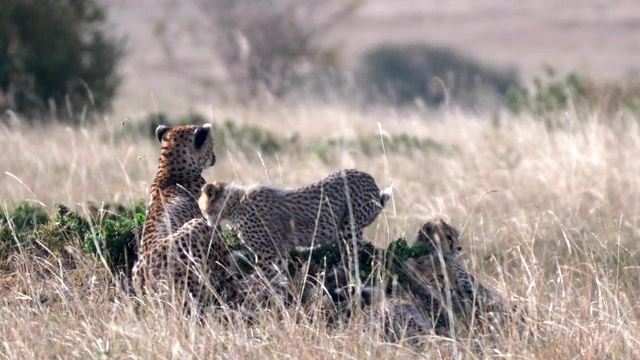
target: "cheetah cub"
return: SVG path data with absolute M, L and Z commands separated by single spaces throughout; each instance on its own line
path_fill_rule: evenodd
M 414 243 L 420 244 L 428 248 L 434 255 L 438 249 L 442 252 L 443 256 L 455 258 L 459 255 L 462 250 L 459 238 L 459 234 L 457 230 L 440 218 L 436 218 L 436 219 L 423 222 L 419 230 L 414 239 Z
M 454 314 L 468 324 L 474 322 L 495 327 L 503 327 L 507 324 L 518 309 L 510 304 L 497 292 L 480 283 L 460 262 L 458 258 L 461 248 L 458 238 L 458 231 L 440 219 L 425 222 L 421 228 L 417 241 L 423 242 L 430 239 L 425 245 L 436 246 L 442 249 L 442 258 L 436 252 L 416 259 L 412 258 L 407 260 L 407 265 L 410 275 L 410 283 L 418 287 L 429 288 L 433 294 L 437 295 L 442 303 L 450 303 Z
M 282 258 L 287 258 L 290 251 L 297 247 L 312 247 L 339 240 L 362 242 L 363 229 L 374 221 L 390 198 L 390 188 L 381 191 L 370 174 L 353 169 L 348 169 L 335 172 L 311 185 L 295 189 L 273 187 L 261 185 L 248 186 L 215 182 L 204 186 L 198 203 L 205 218 L 212 224 L 217 224 L 223 220 L 228 220 L 237 227 L 239 236 L 258 257 L 257 266 L 269 280 L 277 274 L 273 266 Z

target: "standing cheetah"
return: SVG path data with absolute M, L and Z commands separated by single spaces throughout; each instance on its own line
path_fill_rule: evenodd
M 279 259 L 288 258 L 289 251 L 296 247 L 311 247 L 342 239 L 362 241 L 364 228 L 372 223 L 384 207 L 390 196 L 388 190 L 380 191 L 372 175 L 353 169 L 349 169 L 336 172 L 323 179 L 305 187 L 294 189 L 277 188 L 259 185 L 247 186 L 233 184 L 219 183 L 208 184 L 203 187 L 199 203 L 202 213 L 213 225 L 222 220 L 229 220 L 237 226 L 239 235 L 259 258 L 257 265 L 267 279 L 272 279 L 277 274 L 273 266 Z
M 156 136 L 161 145 L 161 151 L 158 171 L 150 191 L 151 199 L 139 252 L 139 258 L 133 269 L 133 282 L 138 293 L 145 292 L 162 293 L 163 289 L 168 289 L 172 295 L 187 295 L 193 298 L 202 306 L 209 301 L 206 289 L 213 286 L 217 291 L 226 262 L 226 250 L 224 242 L 217 230 L 209 226 L 199 211 L 197 199 L 205 182 L 201 174 L 205 169 L 214 165 L 216 160 L 213 148 L 213 138 L 209 124 L 201 126 L 189 125 L 172 128 L 160 125 L 156 130 Z

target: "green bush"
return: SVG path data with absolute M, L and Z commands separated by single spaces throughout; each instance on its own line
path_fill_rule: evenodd
M 134 218 L 122 217 L 116 220 L 106 219 L 89 234 L 86 234 L 83 239 L 83 248 L 87 251 L 95 255 L 104 257 L 108 264 L 114 269 L 129 272 L 133 267 L 134 263 L 137 258 L 136 249 L 137 240 L 145 221 L 145 212 L 135 214 Z
M 43 207 L 29 202 L 25 201 L 10 205 L 12 209 L 0 217 L 0 226 L 5 226 L 9 227 L 9 222 L 16 232 L 22 232 L 28 230 L 32 230 L 49 221 L 49 215 Z
M 105 33 L 106 13 L 104 7 L 93 0 L 3 0 L 0 13 L 0 111 L 11 110 L 32 118 L 46 119 L 45 115 L 67 120 L 72 123 L 81 121 L 86 111 L 104 111 L 109 109 L 120 81 L 116 71 L 123 54 L 123 41 Z
M 609 115 L 622 111 L 638 112 L 640 108 L 640 80 L 610 81 L 597 81 L 585 75 L 571 72 L 562 77 L 558 76 L 553 68 L 548 66 L 544 70 L 544 75 L 533 78 L 533 88 L 529 90 L 525 88 L 517 88 L 511 89 L 507 96 L 508 109 L 515 114 L 526 112 L 531 113 L 550 122 L 558 112 L 563 112 L 571 108 L 589 113 L 599 111 Z M 554 123 L 549 125 L 560 126 Z
M 8 255 L 17 249 L 17 242 L 25 249 L 45 250 L 46 254 L 61 256 L 66 255 L 65 246 L 77 246 L 90 254 L 104 258 L 107 264 L 115 271 L 123 271 L 129 273 L 136 259 L 136 248 L 146 216 L 146 207 L 145 202 L 140 200 L 128 207 L 117 204 L 105 204 L 99 207 L 90 203 L 88 216 L 83 216 L 61 204 L 56 205 L 53 218 L 49 220 L 48 214 L 40 207 L 25 202 L 19 203 L 10 211 L 6 215 L 4 221 L 0 222 L 0 260 L 6 259 Z M 13 229 L 9 226 L 9 221 L 14 224 Z
M 39 226 L 36 231 L 26 234 L 27 243 L 39 243 L 46 247 L 49 252 L 58 255 L 64 254 L 64 249 L 66 245 L 76 245 L 82 242 L 85 237 L 92 233 L 92 223 L 76 212 L 74 212 L 64 205 L 59 204 L 55 207 L 53 220 L 48 223 Z
M 376 48 L 365 54 L 358 67 L 357 74 L 368 95 L 375 97 L 381 96 L 398 105 L 412 104 L 418 99 L 430 105 L 442 105 L 447 100 L 463 106 L 476 106 L 481 102 L 495 98 L 500 102 L 511 87 L 516 87 L 520 84 L 514 70 L 497 70 L 484 65 L 475 60 L 447 48 L 422 45 L 389 45 Z
M 383 151 L 382 141 L 379 135 L 370 135 L 347 140 L 340 138 L 323 139 L 318 141 L 308 143 L 308 152 L 317 157 L 326 163 L 331 162 L 335 156 L 345 149 L 357 149 L 367 156 L 373 156 L 381 154 Z M 455 149 L 428 138 L 420 138 L 412 135 L 404 134 L 393 134 L 384 138 L 384 150 L 388 153 L 397 153 L 410 155 L 415 152 L 419 152 L 423 156 L 426 152 L 437 154 L 447 154 Z
M 416 244 L 409 246 L 404 238 L 399 238 L 391 242 L 386 249 L 378 248 L 371 243 L 365 242 L 362 246 L 358 248 L 359 278 L 364 283 L 369 283 L 377 278 L 376 271 L 379 271 L 383 278 L 389 278 L 396 275 L 400 284 L 406 284 L 409 278 L 404 266 L 409 258 L 416 258 L 430 254 L 430 249 L 424 245 Z M 308 261 L 317 269 L 328 269 L 341 267 L 343 263 L 341 248 L 341 244 L 334 242 L 317 247 L 313 249 L 303 250 L 292 250 L 291 255 L 293 260 L 299 263 L 303 263 Z
M 53 254 L 57 256 L 66 256 L 65 246 L 75 246 L 98 258 L 104 259 L 107 265 L 114 271 L 129 274 L 137 258 L 137 246 L 146 217 L 145 201 L 139 200 L 129 206 L 115 204 L 89 205 L 89 214 L 85 217 L 61 204 L 56 205 L 53 218 L 49 220 L 48 214 L 40 207 L 24 202 L 16 204 L 14 208 L 6 214 L 0 228 L 0 262 L 17 249 L 16 238 L 24 249 L 46 250 L 44 254 Z M 408 278 L 403 266 L 408 258 L 419 257 L 428 253 L 429 249 L 416 243 L 410 247 L 403 237 L 389 244 L 386 249 L 380 249 L 368 242 L 358 249 L 359 277 L 365 283 L 380 280 L 377 270 L 381 270 L 382 277 L 397 276 L 400 283 L 405 283 Z M 298 263 L 310 262 L 315 269 L 342 267 L 342 255 L 339 244 L 334 242 L 309 250 L 293 250 L 290 255 Z M 222 234 L 230 250 L 244 254 L 249 263 L 240 263 L 242 270 L 248 271 L 252 268 L 250 251 L 240 239 L 234 229 L 225 229 Z M 14 226 L 14 231 L 9 230 L 7 218 L 14 224 L 24 224 Z
M 16 244 L 16 241 L 20 241 L 18 234 L 33 232 L 37 227 L 47 223 L 49 220 L 49 215 L 42 206 L 23 201 L 16 204 L 10 204 L 11 209 L 4 213 L 0 217 L 0 260 L 4 259 Z

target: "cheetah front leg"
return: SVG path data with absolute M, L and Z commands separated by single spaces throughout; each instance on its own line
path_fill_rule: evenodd
M 256 261 L 254 273 L 245 281 L 253 282 L 252 286 L 258 284 L 271 288 L 272 285 L 280 286 L 283 282 L 282 276 L 282 272 L 286 272 L 289 258 L 289 253 L 283 250 L 285 247 L 281 236 L 277 233 L 273 233 L 264 228 L 251 228 L 250 231 L 241 231 L 240 235 L 249 249 L 255 256 Z
M 340 238 L 342 251 L 343 261 L 345 261 L 345 265 L 352 276 L 358 276 L 358 266 L 356 262 L 358 259 L 358 253 L 363 247 L 364 240 L 363 229 L 352 225 L 350 216 L 343 220 L 340 229 Z

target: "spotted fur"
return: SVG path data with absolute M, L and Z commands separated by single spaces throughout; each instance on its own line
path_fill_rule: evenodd
M 444 254 L 454 258 L 458 256 L 462 250 L 458 231 L 440 218 L 436 218 L 436 219 L 423 222 L 415 237 L 414 241 L 416 244 L 420 244 L 431 250 L 430 253 L 435 253 L 439 250 Z
M 324 275 L 314 279 L 323 279 L 321 286 L 322 309 L 326 309 L 325 315 L 329 321 L 329 325 L 334 326 L 338 324 L 345 326 L 353 319 L 353 315 L 357 313 L 362 317 L 368 328 L 377 328 L 381 330 L 382 340 L 392 342 L 407 341 L 414 344 L 422 336 L 433 334 L 434 327 L 429 313 L 416 298 L 407 293 L 386 294 L 379 287 L 367 285 L 362 289 L 360 299 L 360 306 L 355 306 L 354 286 L 349 284 L 346 267 L 341 266 L 327 270 Z M 308 283 L 314 292 L 318 285 L 316 281 Z
M 438 253 L 434 253 L 415 259 L 409 259 L 407 263 L 412 278 L 410 282 L 414 288 L 415 293 L 424 288 L 437 295 L 441 303 L 450 303 L 453 311 L 458 318 L 469 324 L 473 322 L 480 323 L 498 319 L 504 324 L 508 314 L 514 310 L 501 295 L 480 283 L 457 259 L 461 249 L 457 230 L 440 219 L 425 222 L 421 228 L 418 240 L 429 244 L 438 246 L 442 251 Z
M 420 274 L 422 279 L 429 284 L 439 293 L 444 297 L 448 290 L 462 302 L 461 315 L 466 316 L 469 320 L 472 316 L 479 319 L 486 313 L 506 314 L 510 311 L 506 301 L 501 295 L 485 286 L 476 279 L 474 275 L 467 271 L 466 268 L 455 259 L 448 257 L 443 257 L 441 261 L 436 255 L 428 255 L 418 259 L 410 259 L 409 264 L 415 272 Z
M 380 191 L 371 175 L 354 169 L 350 169 L 336 172 L 321 180 L 310 185 L 296 189 L 285 189 L 259 185 L 249 186 L 221 183 L 206 184 L 203 188 L 199 203 L 202 213 L 211 223 L 216 224 L 222 220 L 229 220 L 237 226 L 240 236 L 259 258 L 258 265 L 268 279 L 272 279 L 276 273 L 273 266 L 280 259 L 286 259 L 290 250 L 296 247 L 307 247 L 320 245 L 340 239 L 362 241 L 364 228 L 372 223 L 383 209 L 390 196 L 387 191 Z
M 174 128 L 160 125 L 156 130 L 158 141 L 162 144 L 158 171 L 150 190 L 151 200 L 143 232 L 143 238 L 139 248 L 139 258 L 133 270 L 133 282 L 138 292 L 161 293 L 165 290 L 174 295 L 187 295 L 202 304 L 208 303 L 211 294 L 205 290 L 218 289 L 226 263 L 226 249 L 222 238 L 216 229 L 208 225 L 206 219 L 202 218 L 196 201 L 205 182 L 201 172 L 215 164 L 216 158 L 213 148 L 213 136 L 209 125 L 198 126 L 194 125 L 179 126 Z
M 386 341 L 392 342 L 407 341 L 410 343 L 416 343 L 421 336 L 433 334 L 434 327 L 429 315 L 412 300 L 401 297 L 386 297 L 371 305 L 371 309 L 365 308 L 365 314 L 372 320 L 383 326 L 385 338 Z

